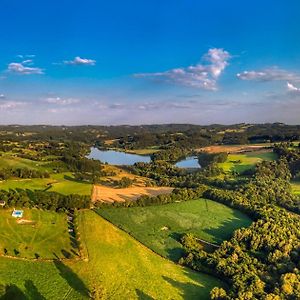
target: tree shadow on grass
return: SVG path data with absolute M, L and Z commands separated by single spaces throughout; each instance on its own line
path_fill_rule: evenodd
M 29 300 L 29 298 L 25 295 L 21 289 L 15 285 L 13 284 L 9 284 L 11 285 L 6 286 L 6 290 L 4 295 L 0 295 L 0 299 L 3 300 Z
M 31 280 L 26 280 L 24 285 L 26 289 L 27 293 L 29 299 L 40 300 L 46 300 L 46 299 L 38 290 L 34 284 Z
M 184 274 L 191 279 L 193 279 L 189 282 L 180 282 L 166 276 L 163 276 L 163 279 L 176 288 L 179 292 L 178 294 L 184 299 L 209 299 L 210 290 L 215 286 L 216 286 L 215 282 L 211 276 L 203 274 L 201 274 L 201 281 L 199 281 L 200 278 L 199 273 L 193 272 L 186 272 L 185 270 Z
M 139 300 L 154 300 L 154 298 L 153 298 L 142 291 L 138 289 L 136 289 L 136 293 Z
M 83 296 L 90 298 L 90 292 L 89 290 L 84 283 L 79 277 L 76 273 L 73 272 L 71 268 L 70 268 L 61 261 L 59 260 L 54 260 L 54 264 L 58 270 L 61 277 L 66 280 L 70 287 L 81 294 Z
M 236 210 L 233 210 L 233 214 L 232 214 L 231 218 L 222 221 L 218 227 L 213 227 L 204 229 L 203 231 L 213 237 L 213 243 L 220 244 L 225 240 L 227 240 L 231 238 L 233 234 L 234 231 L 240 228 L 245 227 L 249 227 L 253 221 L 247 216 L 241 212 Z

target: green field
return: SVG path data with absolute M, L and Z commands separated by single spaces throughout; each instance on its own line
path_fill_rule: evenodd
M 95 299 L 199 299 L 204 300 L 209 298 L 209 291 L 215 286 L 224 286 L 222 282 L 213 277 L 184 268 L 158 256 L 128 235 L 111 224 L 92 211 L 87 210 L 79 212 L 78 216 L 80 236 L 87 260 L 76 261 L 72 260 L 51 262 L 25 261 L 4 258 L 0 257 L 0 283 L 16 285 L 16 290 L 30 299 L 49 299 L 53 300 L 68 299 L 88 299 L 88 288 L 93 294 Z M 14 299 L 25 299 L 20 296 Z
M 20 179 L 16 178 L 10 179 L 4 181 L 0 181 L 0 189 L 6 190 L 13 189 L 17 189 L 44 190 L 53 191 L 64 194 L 70 194 L 91 195 L 92 188 L 92 184 L 75 180 L 71 172 L 57 173 L 59 174 L 53 173 L 53 170 L 49 166 L 48 162 L 40 162 L 22 158 L 15 156 L 11 153 L 3 153 L 0 157 L 0 164 L 1 168 L 25 168 L 38 170 L 43 171 L 48 171 L 50 174 L 50 178 L 46 178 Z
M 59 193 L 66 194 L 90 195 L 92 190 L 92 184 L 84 182 L 79 182 L 75 180 L 70 172 L 64 172 L 66 173 L 51 174 L 50 178 L 46 178 L 40 179 L 41 178 L 27 179 L 11 179 L 4 181 L 0 182 L 0 189 L 7 190 L 20 188 L 18 189 L 43 190 L 54 191 Z
M 9 167 L 16 168 L 25 168 L 45 171 L 47 169 L 43 166 L 48 163 L 47 162 L 43 162 L 35 161 L 29 159 L 21 158 L 16 156 L 11 153 L 7 152 L 8 153 L 1 153 L 0 158 L 0 164 L 1 168 L 11 168 Z
M 0 255 L 7 254 L 5 255 L 28 258 L 55 258 L 54 253 L 59 257 L 64 257 L 64 253 L 74 251 L 71 247 L 71 243 L 70 236 L 68 232 L 67 218 L 66 214 L 40 210 L 36 209 L 24 209 L 23 219 L 31 222 L 26 224 L 20 224 L 17 219 L 11 216 L 12 209 L 0 209 L 0 226 L 1 230 L 0 235 Z
M 182 248 L 179 239 L 185 233 L 193 233 L 205 241 L 216 243 L 221 243 L 224 239 L 229 239 L 235 229 L 249 226 L 252 222 L 247 216 L 238 211 L 216 202 L 204 199 L 194 200 L 157 206 L 125 208 L 117 208 L 99 209 L 98 213 L 106 219 L 132 235 L 138 240 L 156 252 L 173 260 L 178 260 L 182 254 Z
M 241 154 L 229 154 L 226 162 L 222 163 L 219 164 L 219 168 L 220 166 L 224 171 L 228 173 L 233 172 L 241 173 L 250 169 L 254 168 L 256 164 L 264 160 L 275 160 L 277 157 L 275 153 L 271 152 L 255 151 L 256 152 L 252 152 Z
M 59 261 L 55 262 L 24 261 L 0 257 L 0 283 L 13 285 L 14 294 L 4 299 L 15 300 L 33 300 L 44 299 L 59 300 L 64 299 L 77 300 L 88 299 L 86 289 L 87 289 L 82 281 L 72 269 L 64 263 Z

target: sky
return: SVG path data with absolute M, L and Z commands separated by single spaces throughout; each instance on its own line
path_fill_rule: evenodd
M 67 125 L 94 124 L 105 125 L 128 124 L 188 123 L 199 124 L 221 124 L 283 122 L 289 124 L 300 124 L 300 1 L 258 0 L 247 1 L 225 0 L 206 1 L 190 0 L 117 0 L 104 1 L 100 0 L 70 1 L 66 0 L 36 1 L 0 0 L 0 124 L 44 124 Z

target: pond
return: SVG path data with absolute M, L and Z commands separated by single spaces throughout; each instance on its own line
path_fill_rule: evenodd
M 176 166 L 179 168 L 188 168 L 186 169 L 195 168 L 201 168 L 201 166 L 199 165 L 197 156 L 189 156 L 191 157 L 186 157 L 185 159 L 180 161 L 176 163 Z
M 139 162 L 144 162 L 146 163 L 151 161 L 150 156 L 139 155 L 122 152 L 118 151 L 110 150 L 100 150 L 92 146 L 90 154 L 89 153 L 88 158 L 93 159 L 99 160 L 104 163 L 107 163 L 113 165 L 134 165 L 134 163 Z

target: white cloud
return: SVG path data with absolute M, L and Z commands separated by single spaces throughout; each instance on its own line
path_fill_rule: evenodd
M 18 63 L 14 62 L 9 64 L 8 66 L 8 70 L 9 72 L 23 75 L 40 74 L 44 74 L 44 73 L 42 69 L 37 67 L 29 67 L 25 65 L 29 63 L 31 64 L 33 62 L 30 60 L 26 60 L 28 61 L 23 61 L 22 63 Z
M 33 58 L 36 56 L 31 54 L 26 54 L 24 55 L 20 54 L 18 55 L 17 56 L 17 57 L 22 59 L 27 58 Z
M 228 62 L 231 57 L 230 53 L 220 48 L 211 48 L 202 58 L 207 62 L 204 64 L 199 64 L 181 68 L 177 68 L 162 72 L 150 73 L 146 73 L 136 74 L 133 76 L 140 78 L 150 78 L 164 81 L 180 85 L 191 87 L 204 89 L 209 90 L 217 90 L 217 81 L 220 76 L 224 70 L 228 66 Z
M 50 104 L 54 104 L 64 106 L 76 104 L 80 102 L 80 100 L 79 99 L 71 98 L 67 98 L 53 97 L 49 97 L 45 99 L 45 103 L 46 102 Z
M 73 60 L 69 61 L 64 61 L 64 64 L 71 65 L 87 65 L 94 66 L 96 64 L 96 60 L 84 58 L 78 57 L 80 56 L 76 56 Z
M 295 92 L 300 92 L 300 88 L 298 88 L 291 83 L 289 82 L 287 82 L 287 87 L 288 91 Z
M 244 71 L 241 73 L 237 73 L 237 77 L 242 80 L 251 80 L 264 82 L 271 81 L 300 81 L 300 75 L 297 74 L 277 67 L 272 67 L 270 68 L 266 68 L 259 71 Z
M 24 102 L 14 101 L 3 101 L 5 102 L 0 102 L 0 110 L 3 111 L 13 110 L 17 108 L 22 107 L 26 105 Z
M 7 97 L 3 94 L 0 94 L 0 99 L 5 99 Z

